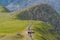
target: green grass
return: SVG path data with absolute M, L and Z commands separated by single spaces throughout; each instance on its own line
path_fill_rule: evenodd
M 34 32 L 34 36 L 35 40 L 60 40 L 60 39 L 57 38 L 60 38 L 60 37 L 56 30 L 49 24 L 47 24 L 41 21 L 39 22 L 40 21 L 36 21 L 35 20 L 34 25 L 32 28 L 35 33 Z
M 28 16 L 24 15 L 26 16 L 23 15 L 25 14 L 22 15 L 20 13 L 20 12 L 13 13 L 8 13 L 0 12 L 0 38 L 1 38 L 7 35 L 9 36 L 9 35 L 13 37 L 15 40 L 16 38 L 16 34 L 21 33 L 23 31 L 25 31 L 29 24 L 29 20 L 23 20 L 17 19 L 17 15 L 17 14 L 21 15 L 21 16 L 18 16 L 20 19 L 20 17 L 24 19 Z M 49 25 L 51 24 L 46 24 L 46 23 L 41 21 L 37 21 L 31 20 L 33 23 L 32 29 L 35 33 L 34 34 L 34 39 L 37 40 L 60 40 L 60 36 L 57 32 L 53 27 L 54 26 Z M 22 40 L 23 37 L 21 38 L 22 37 L 16 39 Z M 24 14 L 24 11 L 21 12 L 22 13 L 23 12 Z M 24 16 L 23 18 L 22 16 L 23 16 Z M 24 36 L 23 34 L 22 36 Z M 2 10 L 3 10 L 3 9 L 2 8 Z
M 16 35 L 19 33 L 20 33 L 26 29 L 28 25 L 28 21 L 26 20 L 18 20 L 13 18 L 15 18 L 14 13 L 12 17 L 10 14 L 12 13 L 8 14 L 10 13 L 0 13 L 0 38 L 2 38 L 7 35 L 15 36 L 13 37 L 15 40 Z M 16 39 L 21 39 L 22 38 L 18 38 Z
M 14 32 L 23 31 L 28 25 L 28 21 L 26 20 L 18 20 L 12 19 L 13 17 L 12 18 L 7 14 L 6 13 L 2 14 L 0 13 L 1 14 L 0 21 L 0 33 L 9 33 Z
M 25 30 L 29 24 L 29 21 L 28 20 L 24 20 L 14 19 L 16 18 L 16 14 L 14 14 L 11 16 L 10 17 L 8 12 L 8 14 L 6 13 L 0 13 L 1 17 L 0 15 L 0 38 L 4 37 L 5 35 L 9 35 L 14 36 L 14 40 L 16 36 L 15 37 L 16 34 Z M 58 39 L 56 38 L 60 38 L 59 34 L 55 31 L 57 30 L 53 30 L 55 29 L 49 24 L 47 24 L 41 21 L 33 21 L 35 20 L 32 21 L 34 25 L 33 24 L 32 28 L 35 33 L 34 34 L 34 39 L 37 40 L 56 40 Z M 21 38 L 16 38 L 20 40 L 20 39 L 23 40 Z M 11 14 L 12 14 L 12 13 L 11 12 Z M 60 39 L 59 39 L 59 40 L 60 40 Z
M 8 32 L 12 33 L 10 32 L 16 32 L 21 31 L 26 28 L 28 24 L 27 21 L 23 21 L 19 20 L 21 21 L 17 20 L 12 20 L 14 21 L 6 21 L 0 24 L 0 32 L 6 32 L 4 33 Z

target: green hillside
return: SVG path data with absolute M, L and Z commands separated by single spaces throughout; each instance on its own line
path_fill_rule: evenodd
M 2 6 L 0 6 L 0 40 L 15 40 L 16 38 L 16 40 L 20 38 L 17 38 L 17 34 L 23 31 L 27 28 L 28 24 L 28 21 L 26 20 L 19 20 L 13 19 L 17 16 L 15 16 L 16 14 L 17 13 L 13 14 L 15 13 L 12 13 L 4 7 Z
M 60 16 L 57 12 L 57 11 L 53 9 L 50 5 L 46 4 L 39 4 L 41 5 L 36 5 L 29 8 L 21 11 L 16 17 L 16 19 L 21 20 L 35 20 L 34 23 L 34 24 L 33 28 L 32 28 L 35 32 L 34 36 L 35 40 L 60 40 L 59 29 L 60 31 L 59 27 L 60 29 L 60 24 L 59 26 L 60 22 L 59 19 L 60 21 Z M 38 22 L 41 21 L 43 22 Z
M 34 31 L 35 32 L 34 35 L 35 40 L 60 40 L 60 36 L 54 28 L 49 24 L 47 24 L 41 21 L 39 22 L 40 21 L 36 21 L 35 20 L 34 25 L 32 28 Z
M 34 32 L 33 36 L 32 34 L 34 40 L 60 40 L 60 35 L 59 34 L 50 23 L 47 23 L 43 21 L 39 20 L 40 21 L 36 20 L 31 20 L 30 18 L 30 21 L 28 17 L 28 19 L 26 18 L 29 16 L 30 17 L 28 14 L 24 14 L 22 15 L 20 14 L 25 13 L 27 12 L 25 12 L 26 10 L 21 11 L 23 12 L 18 12 L 8 13 L 2 12 L 4 8 L 1 8 L 0 11 L 1 9 L 0 13 L 1 11 L 0 16 L 0 40 L 30 40 L 30 38 L 28 34 L 26 33 L 27 29 L 28 28 L 30 23 L 32 22 L 33 23 L 33 27 L 32 25 L 31 30 L 35 31 Z M 18 15 L 18 19 L 17 16 L 17 14 Z M 21 19 L 19 18 L 24 18 L 22 19 Z M 25 20 L 24 19 L 27 19 L 28 20 Z M 19 15 L 20 15 L 21 15 L 20 17 Z M 5 10 L 6 10 L 6 9 L 5 8 Z M 28 13 L 29 13 L 29 12 L 28 11 Z M 24 16 L 25 17 L 23 17 L 23 16 Z
M 0 12 L 10 12 L 7 8 L 1 5 L 0 6 Z
M 16 17 L 18 17 L 15 19 L 24 20 L 32 20 L 30 19 L 34 20 L 38 20 L 51 24 L 55 29 L 56 30 L 60 33 L 60 16 L 55 9 L 54 9 L 48 4 L 38 4 L 40 5 L 36 5 L 26 9 L 22 11 L 21 10 L 21 14 L 20 12 Z

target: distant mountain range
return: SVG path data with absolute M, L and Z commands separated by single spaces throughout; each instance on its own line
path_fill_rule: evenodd
M 8 10 L 10 9 L 8 9 L 2 5 L 0 5 L 0 12 L 6 13 L 11 11 Z
M 58 10 L 59 13 L 60 9 L 60 0 L 0 0 L 0 3 L 4 5 L 11 11 L 18 11 L 28 7 L 34 5 L 41 3 L 47 3 L 51 5 L 51 6 L 57 10 Z

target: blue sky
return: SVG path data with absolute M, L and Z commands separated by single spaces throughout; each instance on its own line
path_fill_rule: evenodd
M 54 4 L 55 3 L 56 4 L 60 4 L 60 0 L 30 0 L 33 1 L 44 2 L 42 1 L 47 2 L 48 1 Z M 0 0 L 0 3 L 4 4 L 2 5 L 7 5 L 11 3 L 11 2 L 18 1 L 16 0 Z M 25 1 L 27 0 L 19 0 L 20 2 Z
M 15 0 L 0 0 L 0 3 L 4 5 L 7 5 L 14 1 Z

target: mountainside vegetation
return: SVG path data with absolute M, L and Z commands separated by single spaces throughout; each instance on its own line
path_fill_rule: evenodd
M 1 9 L 1 11 L 0 11 L 1 13 L 0 13 L 0 40 L 25 40 L 26 39 L 26 40 L 30 40 L 30 38 L 29 35 L 26 33 L 26 31 L 29 26 L 30 23 L 33 23 L 33 26 L 31 27 L 31 30 L 33 30 L 34 31 L 34 34 L 32 34 L 34 40 L 60 40 L 60 35 L 58 31 L 55 29 L 55 24 L 58 25 L 58 28 L 59 28 L 59 23 L 56 24 L 56 22 L 59 22 L 59 19 L 56 18 L 59 18 L 59 16 L 58 13 L 52 8 L 49 5 L 46 4 L 37 5 L 29 8 L 30 8 L 23 10 L 19 12 L 13 12 L 13 13 L 6 11 L 5 12 L 1 12 L 4 8 Z M 8 12 L 7 14 L 6 12 Z M 49 9 L 47 10 L 47 9 Z M 6 10 L 6 9 L 5 9 Z M 40 15 L 41 15 L 41 16 Z M 51 22 L 52 21 L 52 22 Z M 55 24 L 54 23 L 55 23 Z M 53 25 L 54 24 L 54 25 Z M 28 38 L 29 37 L 29 38 Z
M 41 5 L 36 5 L 27 9 L 26 9 L 22 11 L 17 15 L 17 19 L 22 20 L 29 20 L 42 21 L 46 23 L 44 24 L 45 23 L 40 23 L 42 24 L 38 23 L 39 24 L 41 25 L 39 25 L 35 24 L 34 27 L 35 29 L 33 30 L 37 32 L 36 33 L 35 36 L 36 40 L 60 40 L 60 35 L 59 37 L 60 29 L 60 16 L 57 12 L 57 11 L 53 9 L 50 5 L 46 4 L 39 4 Z M 52 29 L 50 29 L 50 26 L 51 26 Z M 50 25 L 49 27 L 48 24 L 50 24 Z M 45 30 L 45 28 L 46 28 L 46 29 Z M 49 30 L 48 31 L 48 29 L 49 29 Z M 39 35 L 40 35 L 40 36 L 39 37 Z
M 54 25 L 55 30 L 58 30 L 59 33 L 60 27 L 60 15 L 55 11 L 57 10 L 55 10 L 48 4 L 39 4 L 41 5 L 36 5 L 27 9 L 26 9 L 19 14 L 17 15 L 17 19 L 26 20 L 31 20 L 29 19 L 35 20 L 39 20 L 43 21 L 47 23 L 50 23 L 53 27 Z
M 10 12 L 7 8 L 2 5 L 0 5 L 0 12 Z
M 57 31 L 53 28 L 54 27 L 49 24 L 45 24 L 47 23 L 41 21 L 39 22 L 40 21 L 36 22 L 35 20 L 34 25 L 32 28 L 33 29 L 35 33 L 34 36 L 35 40 L 60 40 L 60 36 L 58 32 L 57 34 Z

